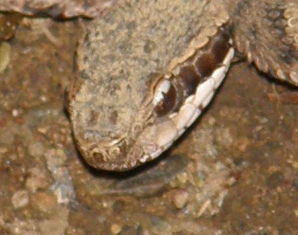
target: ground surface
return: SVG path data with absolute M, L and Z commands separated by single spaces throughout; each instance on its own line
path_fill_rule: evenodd
M 277 86 L 264 78 L 245 63 L 240 63 L 233 66 L 226 81 L 207 111 L 193 127 L 166 155 L 161 161 L 127 175 L 119 175 L 95 171 L 86 166 L 75 149 L 69 122 L 64 107 L 65 89 L 73 76 L 75 47 L 83 26 L 76 20 L 60 23 L 47 19 L 27 19 L 22 21 L 14 39 L 9 42 L 9 63 L 0 78 L 0 234 L 52 235 L 65 234 L 73 235 L 94 234 L 205 234 L 224 234 L 269 235 L 282 234 L 293 235 L 298 233 L 298 129 L 297 125 L 298 105 L 280 103 L 275 97 L 281 91 L 289 92 L 286 88 Z

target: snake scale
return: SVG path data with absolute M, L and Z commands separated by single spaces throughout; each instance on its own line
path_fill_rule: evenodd
M 241 0 L 132 0 L 122 2 L 91 22 L 80 42 L 77 53 L 77 62 L 78 72 L 69 89 L 69 111 L 77 146 L 88 164 L 99 169 L 118 171 L 126 171 L 158 157 L 163 152 L 194 122 L 211 100 L 224 78 L 236 51 L 238 56 L 245 57 L 249 63 L 254 63 L 259 70 L 275 78 L 298 86 L 298 0 L 265 0 L 259 1 Z

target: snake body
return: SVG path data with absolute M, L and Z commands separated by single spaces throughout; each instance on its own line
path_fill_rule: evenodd
M 247 58 L 249 63 L 254 63 L 259 70 L 275 78 L 298 86 L 298 0 L 265 0 L 259 1 L 241 0 L 132 0 L 123 2 L 91 22 L 80 42 L 77 53 L 78 75 L 71 85 L 69 93 L 69 111 L 77 146 L 88 164 L 99 169 L 118 171 L 129 170 L 158 157 L 194 122 L 211 100 L 226 74 L 236 51 L 240 55 Z

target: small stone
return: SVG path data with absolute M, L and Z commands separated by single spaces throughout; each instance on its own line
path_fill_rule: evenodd
M 15 192 L 12 197 L 11 200 L 12 203 L 14 208 L 17 209 L 22 208 L 28 205 L 29 201 L 29 195 L 27 191 L 25 190 L 20 190 L 16 192 Z
M 177 178 L 180 183 L 185 184 L 187 182 L 188 178 L 187 173 L 185 172 L 183 172 L 179 174 L 178 173 Z
M 0 42 L 0 74 L 4 72 L 5 68 L 6 69 L 10 62 L 10 45 L 7 43 L 6 42 L 2 42 L 1 44 Z
M 122 226 L 117 224 L 112 224 L 111 227 L 111 232 L 114 234 L 119 234 L 121 231 L 122 230 Z
M 296 210 L 294 210 L 294 212 L 297 218 L 298 218 L 298 209 Z
M 214 126 L 216 122 L 216 119 L 215 118 L 211 116 L 208 121 L 208 123 L 210 126 Z
M 189 195 L 187 191 L 183 190 L 178 190 L 174 193 L 173 198 L 173 202 L 177 209 L 182 209 L 184 207 L 188 200 Z

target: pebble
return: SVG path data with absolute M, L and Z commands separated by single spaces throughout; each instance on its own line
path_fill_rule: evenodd
M 122 226 L 117 224 L 112 224 L 111 227 L 111 232 L 114 234 L 119 234 L 121 231 L 122 230 Z
M 29 201 L 29 195 L 27 190 L 20 190 L 16 192 L 15 192 L 12 197 L 11 200 L 13 207 L 16 209 L 22 208 L 28 205 Z
M 183 172 L 177 175 L 177 177 L 178 181 L 183 184 L 185 184 L 187 182 L 188 178 L 188 176 L 186 172 Z
M 4 71 L 8 66 L 10 62 L 10 45 L 7 43 L 6 42 L 2 42 L 1 44 L 0 42 L 0 74 L 4 72 Z
M 177 190 L 174 194 L 172 199 L 174 204 L 177 209 L 182 209 L 186 204 L 188 200 L 189 195 L 187 191 L 183 190 Z

